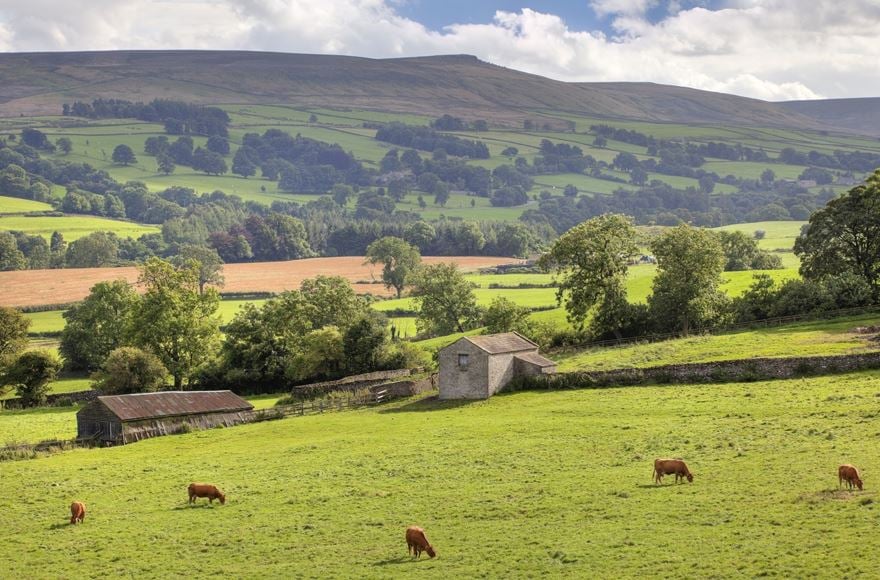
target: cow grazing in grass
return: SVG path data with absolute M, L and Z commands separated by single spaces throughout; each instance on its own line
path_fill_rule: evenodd
M 210 503 L 213 503 L 213 499 L 218 499 L 221 504 L 225 504 L 226 496 L 214 485 L 191 483 L 188 488 L 189 503 L 195 503 L 196 498 L 208 498 Z
M 844 482 L 846 482 L 849 489 L 851 489 L 855 486 L 861 491 L 863 488 L 863 484 L 858 469 L 852 465 L 846 464 L 840 466 L 838 470 L 839 480 L 839 486 Z
M 82 502 L 76 501 L 71 504 L 70 509 L 71 513 L 70 524 L 74 525 L 77 523 L 82 523 L 84 520 L 86 511 L 85 506 Z
M 436 552 L 428 541 L 422 528 L 415 526 L 409 526 L 406 531 L 406 540 L 408 548 L 408 553 L 412 553 L 413 557 L 419 558 L 424 550 L 432 559 L 436 556 Z
M 662 483 L 662 476 L 674 474 L 676 483 L 681 479 L 687 478 L 688 482 L 693 482 L 693 476 L 684 461 L 679 459 L 655 459 L 653 475 L 654 481 L 658 484 Z

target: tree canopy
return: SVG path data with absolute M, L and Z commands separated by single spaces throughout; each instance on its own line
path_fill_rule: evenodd
M 658 262 L 658 271 L 653 284 L 653 291 L 648 300 L 651 315 L 660 332 L 667 333 L 680 331 L 687 335 L 692 328 L 706 325 L 715 321 L 723 309 L 726 297 L 719 289 L 725 258 L 719 238 L 710 231 L 685 225 L 681 225 L 666 231 L 651 243 L 651 249 Z
M 411 282 L 413 286 L 412 295 L 415 300 L 419 314 L 417 324 L 420 330 L 442 334 L 461 332 L 474 325 L 480 319 L 480 312 L 473 290 L 476 286 L 467 280 L 455 264 L 422 265 L 412 273 Z
M 383 264 L 382 279 L 387 288 L 394 288 L 399 299 L 409 276 L 421 262 L 421 256 L 417 248 L 399 237 L 388 236 L 378 239 L 369 245 L 366 252 L 367 264 Z
M 564 304 L 570 321 L 579 329 L 583 329 L 592 312 L 594 316 L 593 325 L 597 335 L 621 326 L 627 310 L 626 290 L 627 262 L 637 252 L 636 233 L 630 218 L 615 213 L 590 219 L 569 230 L 558 239 L 541 261 L 545 267 L 555 269 L 561 278 L 557 294 L 557 301 Z
M 864 185 L 859 185 L 843 195 L 828 202 L 826 206 L 813 213 L 805 230 L 795 242 L 794 251 L 801 259 L 800 273 L 807 279 L 819 279 L 849 272 L 862 278 L 871 287 L 876 299 L 880 293 L 880 204 L 880 169 L 869 177 Z
M 176 268 L 170 263 L 157 258 L 151 258 L 142 265 L 139 282 L 146 290 L 134 313 L 132 336 L 136 345 L 153 352 L 168 370 L 174 380 L 174 388 L 179 390 L 185 381 L 190 382 L 198 368 L 210 359 L 220 338 L 219 319 L 216 315 L 219 304 L 219 295 L 215 289 L 207 288 L 203 293 L 199 293 L 199 264 L 191 260 Z

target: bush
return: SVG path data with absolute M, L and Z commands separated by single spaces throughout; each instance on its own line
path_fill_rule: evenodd
M 158 390 L 164 383 L 168 375 L 168 371 L 156 356 L 151 353 L 132 347 L 121 347 L 112 351 L 107 358 L 99 371 L 92 375 L 93 387 L 103 394 L 120 394 L 154 392 Z
M 45 403 L 49 389 L 49 383 L 54 380 L 61 367 L 61 362 L 55 354 L 44 350 L 36 350 L 22 353 L 11 365 L 6 371 L 3 377 L 3 382 L 14 386 L 23 406 L 28 407 L 36 406 Z

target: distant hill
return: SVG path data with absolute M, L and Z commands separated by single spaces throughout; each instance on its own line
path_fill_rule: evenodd
M 839 130 L 874 135 L 880 135 L 880 98 L 854 98 L 852 99 L 837 99 L 783 102 L 779 104 L 785 109 L 796 114 L 807 116 Z
M 666 122 L 787 127 L 805 129 L 841 129 L 864 132 L 864 126 L 835 111 L 845 109 L 847 101 L 823 111 L 796 103 L 779 104 L 730 95 L 647 83 L 565 83 L 482 62 L 473 56 L 460 55 L 394 59 L 372 59 L 341 56 L 231 51 L 117 51 L 109 52 L 31 53 L 0 54 L 0 116 L 59 114 L 62 102 L 102 97 L 144 101 L 159 97 L 206 103 L 283 103 L 304 106 L 346 107 L 429 114 L 442 111 L 468 118 L 484 118 L 516 125 L 542 109 L 611 118 Z

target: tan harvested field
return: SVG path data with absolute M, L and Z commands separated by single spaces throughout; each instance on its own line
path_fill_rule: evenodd
M 357 283 L 373 279 L 380 280 L 381 268 L 363 265 L 364 257 L 339 257 L 335 258 L 318 258 L 278 262 L 227 264 L 223 269 L 225 284 L 222 290 L 226 292 L 255 292 L 262 291 L 277 292 L 298 288 L 303 280 L 320 275 L 335 275 L 344 277 L 352 282 L 356 292 L 365 294 L 386 295 L 392 294 L 381 284 Z M 33 306 L 74 302 L 86 298 L 91 287 L 98 282 L 119 279 L 135 283 L 138 277 L 138 270 L 134 267 L 99 268 L 35 270 L 0 272 L 0 306 Z M 445 257 L 424 257 L 423 262 L 430 264 L 453 261 L 466 271 L 513 262 L 513 258 L 472 256 Z

